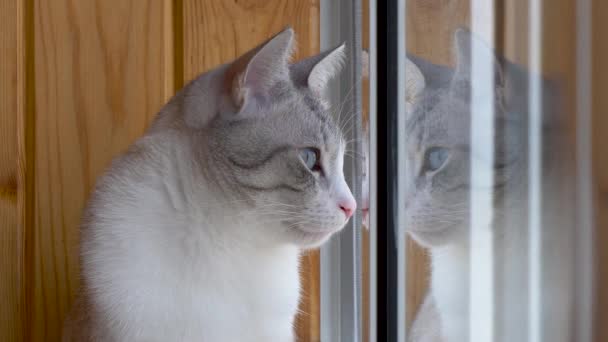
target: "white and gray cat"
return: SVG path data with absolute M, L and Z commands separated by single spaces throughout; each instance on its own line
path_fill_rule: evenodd
M 345 141 L 323 97 L 328 82 L 341 68 L 344 58 L 344 45 L 290 66 L 288 62 L 294 43 L 293 30 L 287 29 L 234 61 L 202 75 L 185 87 L 163 108 L 147 133 L 116 159 L 100 180 L 86 208 L 81 231 L 81 290 L 74 307 L 66 322 L 63 341 L 294 341 L 293 324 L 299 298 L 298 256 L 301 249 L 317 247 L 342 228 L 356 209 L 356 203 L 344 179 L 343 164 Z
M 493 198 L 494 213 L 486 222 L 494 234 L 494 260 L 490 266 L 494 271 L 494 341 L 526 341 L 530 328 L 528 311 L 530 296 L 528 289 L 529 254 L 528 249 L 528 174 L 529 166 L 528 87 L 530 72 L 495 55 L 494 51 L 465 29 L 460 29 L 454 34 L 456 65 L 454 69 L 433 64 L 412 56 L 408 61 L 407 120 L 407 159 L 406 214 L 409 232 L 416 241 L 429 249 L 432 260 L 431 288 L 413 324 L 410 340 L 414 342 L 468 342 L 471 327 L 477 323 L 469 321 L 470 280 L 470 257 L 472 248 L 469 242 L 469 233 L 472 193 L 485 189 L 471 187 L 471 159 L 477 163 L 491 163 L 478 157 L 471 158 L 471 109 L 480 98 L 471 98 L 471 45 L 476 40 L 481 47 L 480 56 L 494 60 L 495 88 L 489 95 L 494 97 L 495 155 L 492 167 L 494 171 Z M 564 120 L 555 90 L 550 82 L 543 80 L 542 108 L 543 144 L 542 156 L 543 160 L 541 223 L 543 231 L 541 246 L 542 265 L 541 272 L 541 333 L 544 341 L 572 341 L 571 291 L 573 287 L 571 229 L 573 223 L 569 161 L 569 149 L 562 135 Z

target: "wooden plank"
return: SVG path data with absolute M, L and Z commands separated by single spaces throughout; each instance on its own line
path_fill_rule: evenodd
M 320 276 L 319 272 L 320 262 L 320 253 L 317 251 L 309 251 L 300 260 L 301 265 L 300 272 L 303 284 L 301 294 L 299 313 L 296 319 L 295 326 L 298 341 L 307 342 L 320 342 Z
M 25 233 L 20 214 L 22 208 L 24 175 L 19 161 L 20 155 L 19 139 L 23 137 L 20 124 L 24 111 L 25 96 L 24 72 L 25 58 L 23 44 L 25 34 L 23 24 L 23 3 L 15 0 L 0 0 L 0 271 L 0 328 L 0 341 L 23 341 L 25 326 L 25 278 L 24 274 L 25 264 Z
M 308 1 L 300 0 L 296 1 L 278 0 L 265 1 L 261 0 L 252 0 L 240 2 L 227 2 L 219 0 L 202 1 L 184 0 L 183 5 L 184 52 L 183 59 L 184 77 L 187 81 L 202 72 L 229 61 L 252 48 L 289 25 L 293 27 L 296 33 L 297 49 L 294 60 L 311 55 L 319 51 L 319 0 Z
M 55 341 L 59 339 L 62 322 L 78 286 L 77 248 L 78 226 L 83 205 L 97 178 L 113 156 L 124 150 L 134 139 L 141 135 L 149 122 L 173 91 L 171 84 L 173 67 L 167 49 L 173 50 L 169 32 L 172 28 L 167 2 L 127 1 L 52 1 L 34 0 L 35 58 L 35 203 L 32 266 L 31 320 L 28 324 L 32 341 Z
M 462 26 L 469 27 L 470 17 L 470 0 L 454 0 L 450 1 L 434 0 L 408 0 L 407 3 L 407 48 L 408 52 L 438 64 L 450 65 L 453 63 L 452 40 L 453 33 L 456 28 Z
M 197 1 L 193 0 L 183 0 L 183 80 L 190 80 L 202 72 L 229 61 L 240 55 L 289 25 L 293 27 L 296 33 L 297 45 L 297 52 L 294 59 L 310 56 L 319 51 L 319 0 L 299 0 L 295 1 L 281 0 L 252 0 L 240 2 L 229 2 L 218 0 Z M 302 261 L 303 300 L 301 301 L 300 312 L 295 322 L 298 339 L 302 341 L 319 341 L 319 253 L 315 251 L 307 254 Z
M 592 43 L 593 59 L 592 63 L 593 129 L 593 167 L 595 190 L 595 233 L 596 279 L 595 283 L 596 297 L 594 301 L 595 309 L 595 342 L 608 341 L 608 250 L 606 246 L 608 239 L 608 154 L 605 149 L 608 144 L 608 98 L 606 94 L 606 86 L 608 82 L 608 69 L 605 64 L 608 59 L 608 41 L 606 37 L 608 26 L 606 19 L 608 12 L 608 2 L 601 0 L 594 0 L 593 4 L 592 25 Z

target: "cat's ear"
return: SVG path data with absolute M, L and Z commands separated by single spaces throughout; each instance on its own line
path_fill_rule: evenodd
M 406 58 L 405 68 L 406 86 L 406 111 L 410 111 L 417 102 L 420 95 L 426 86 L 426 82 L 424 76 L 421 71 L 416 64 L 412 62 L 409 58 Z
M 289 81 L 289 68 L 288 63 L 292 53 L 294 44 L 294 33 L 291 28 L 287 28 L 254 49 L 242 56 L 230 65 L 225 76 L 226 88 L 230 89 L 230 94 L 235 106 L 241 111 L 251 105 L 262 106 L 265 104 L 260 102 L 268 102 L 271 98 L 271 89 L 281 82 Z
M 494 72 L 494 80 L 495 86 L 499 86 L 504 85 L 504 78 L 501 64 L 497 58 L 493 49 L 480 38 L 465 28 L 458 28 L 454 34 L 454 45 L 456 64 L 454 79 L 461 80 L 466 80 L 470 81 L 472 68 L 473 54 L 475 55 L 475 58 L 481 61 L 486 61 L 492 64 Z
M 294 43 L 294 34 L 292 28 L 287 28 L 257 47 L 243 55 L 233 62 L 203 74 L 186 86 L 180 96 L 183 100 L 183 108 L 184 118 L 187 125 L 194 128 L 203 128 L 219 114 L 226 112 L 243 116 L 244 109 L 249 113 L 256 113 L 265 112 L 258 109 L 268 103 L 272 97 L 271 93 L 277 84 L 283 83 L 290 84 L 288 62 Z
M 480 93 L 475 96 L 482 98 L 487 98 L 492 96 L 501 103 L 503 98 L 505 83 L 502 65 L 496 55 L 493 48 L 467 29 L 463 28 L 458 28 L 454 34 L 454 46 L 456 62 L 456 66 L 450 86 L 453 95 L 470 101 L 472 94 L 472 82 L 482 82 L 483 86 L 478 89 Z M 476 63 L 476 65 L 488 65 L 493 71 L 493 80 L 488 77 L 492 74 L 486 73 L 475 75 L 472 74 L 472 63 Z M 492 82 L 492 86 L 487 84 Z
M 307 58 L 290 66 L 290 71 L 291 77 L 295 85 L 301 87 L 308 87 L 312 93 L 319 97 L 323 97 L 328 84 L 330 80 L 340 73 L 345 63 L 345 45 L 341 44 L 335 48 L 321 53 L 315 56 Z

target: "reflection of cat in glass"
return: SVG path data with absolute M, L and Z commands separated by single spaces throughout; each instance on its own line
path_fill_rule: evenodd
M 491 266 L 494 271 L 494 341 L 526 341 L 529 327 L 528 254 L 527 246 L 528 198 L 528 73 L 521 68 L 495 55 L 492 50 L 466 30 L 460 29 L 454 34 L 456 65 L 454 69 L 433 64 L 412 56 L 406 62 L 407 106 L 406 133 L 407 149 L 406 171 L 407 176 L 405 212 L 408 232 L 417 242 L 428 249 L 432 259 L 431 288 L 411 327 L 410 341 L 419 342 L 443 341 L 448 342 L 468 342 L 469 327 L 475 327 L 475 322 L 469 323 L 469 289 L 469 259 L 471 248 L 469 238 L 471 195 L 474 191 L 487 190 L 471 188 L 471 168 L 486 161 L 471 156 L 471 107 L 483 99 L 471 99 L 471 44 L 475 39 L 481 46 L 480 56 L 494 61 L 495 81 L 494 91 L 489 91 L 495 102 L 495 144 L 493 198 L 494 212 L 483 218 L 494 233 L 494 260 Z M 543 231 L 542 250 L 543 260 L 541 282 L 543 304 L 541 318 L 543 341 L 571 341 L 569 326 L 571 319 L 570 312 L 571 266 L 572 252 L 568 242 L 568 229 L 571 225 L 569 187 L 567 175 L 568 149 L 559 135 L 562 118 L 557 116 L 555 95 L 550 95 L 550 84 L 543 81 L 543 177 L 541 188 L 546 199 L 541 210 Z M 480 140 L 480 145 L 493 142 Z

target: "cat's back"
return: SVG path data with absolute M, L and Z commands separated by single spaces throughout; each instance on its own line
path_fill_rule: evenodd
M 95 187 L 84 209 L 80 227 L 81 285 L 76 299 L 63 325 L 63 341 L 89 341 L 93 342 L 135 340 L 131 338 L 123 339 L 114 334 L 119 330 L 111 325 L 127 324 L 125 312 L 131 310 L 136 314 L 138 310 L 134 293 L 148 291 L 152 288 L 145 283 L 153 280 L 145 276 L 150 273 L 151 267 L 141 268 L 148 262 L 155 263 L 151 258 L 156 252 L 140 233 L 151 232 L 158 217 L 167 216 L 168 212 L 156 212 L 166 206 L 162 203 L 168 196 L 162 192 L 167 189 L 158 186 L 171 168 L 171 159 L 179 156 L 165 148 L 172 145 L 179 136 L 170 132 L 161 131 L 144 135 L 133 143 L 127 150 L 113 159 L 108 167 L 98 179 Z M 130 284 L 144 282 L 137 288 Z M 141 206 L 143 201 L 147 201 L 147 205 Z

